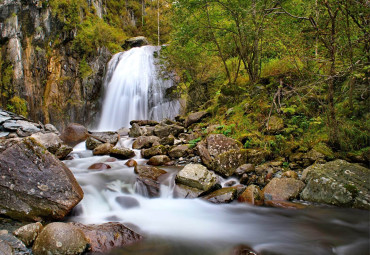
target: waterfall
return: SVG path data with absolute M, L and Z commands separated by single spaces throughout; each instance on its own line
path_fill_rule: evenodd
M 161 78 L 159 74 L 159 65 L 158 61 L 155 57 L 155 53 L 160 51 L 160 47 L 152 46 L 144 46 L 139 48 L 134 48 L 128 51 L 119 53 L 113 56 L 108 65 L 108 69 L 104 83 L 105 95 L 100 122 L 98 126 L 98 130 L 116 130 L 123 127 L 129 127 L 130 120 L 139 119 L 145 120 L 147 119 L 160 121 L 164 118 L 173 118 L 178 114 L 180 106 L 178 100 L 172 100 L 165 97 L 166 90 L 173 86 L 172 80 Z

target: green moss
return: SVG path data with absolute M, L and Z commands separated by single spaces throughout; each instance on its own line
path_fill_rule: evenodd
M 84 79 L 90 76 L 93 72 L 91 68 L 87 62 L 85 58 L 84 58 L 80 61 L 79 66 L 79 74 L 80 78 Z
M 8 104 L 7 105 L 7 110 L 8 110 L 22 116 L 26 117 L 28 116 L 27 105 L 27 101 L 17 96 L 14 96 L 14 97 L 10 99 Z

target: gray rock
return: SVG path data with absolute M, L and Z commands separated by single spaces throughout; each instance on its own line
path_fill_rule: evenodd
M 252 164 L 244 164 L 242 165 L 235 170 L 235 174 L 239 175 L 237 176 L 242 176 L 243 174 L 253 172 L 255 170 L 255 166 Z
M 31 246 L 36 239 L 39 234 L 42 230 L 43 229 L 43 225 L 39 222 L 36 223 L 28 224 L 14 231 L 13 234 L 19 239 L 27 246 Z
M 1 124 L 6 121 L 11 119 L 11 117 L 4 116 L 0 115 L 0 124 Z
M 133 149 L 138 149 L 149 148 L 153 146 L 159 145 L 160 138 L 159 138 L 155 136 L 139 136 L 134 142 L 132 146 Z
M 137 123 L 133 123 L 131 129 L 130 127 L 129 136 L 132 137 L 139 137 L 143 135 L 143 133 L 140 127 Z
M 288 200 L 297 198 L 300 192 L 301 192 L 305 185 L 303 182 L 292 178 L 274 178 L 268 183 L 262 191 L 264 195 L 264 200 Z
M 155 126 L 154 134 L 159 137 L 162 138 L 172 135 L 176 138 L 179 134 L 184 132 L 184 127 L 180 126 L 175 124 L 167 125 L 160 124 L 160 125 Z
M 203 118 L 209 115 L 206 111 L 200 111 L 202 112 L 198 112 L 189 114 L 185 121 L 185 127 L 188 127 L 193 124 L 198 122 Z
M 155 126 L 159 124 L 157 121 L 151 120 L 132 120 L 131 122 L 130 120 L 130 125 L 133 125 L 135 123 L 139 125 L 140 126 Z
M 32 135 L 31 137 L 35 138 L 37 142 L 38 142 L 42 145 L 48 149 L 48 151 L 54 154 L 57 152 L 57 151 L 61 146 L 63 142 L 58 136 L 57 134 L 53 133 L 43 133 L 39 132 Z
M 50 124 L 46 124 L 44 125 L 45 131 L 54 133 L 58 135 L 60 134 L 56 127 L 54 125 Z
M 351 207 L 370 210 L 370 201 L 369 184 L 370 169 L 361 166 L 357 164 L 349 163 L 343 160 L 336 160 L 323 164 L 315 164 L 305 169 L 301 179 L 307 184 L 301 194 L 301 198 L 308 201 L 330 204 L 340 206 Z
M 168 150 L 165 146 L 161 145 L 160 145 L 147 149 L 143 149 L 141 150 L 141 154 L 144 158 L 149 159 L 154 156 L 159 155 L 166 155 L 168 151 Z
M 176 176 L 176 183 L 182 184 L 205 191 L 207 191 L 208 190 L 218 182 L 218 179 L 216 175 L 210 171 L 205 167 L 199 164 L 187 164 Z
M 177 198 L 196 198 L 205 191 L 196 188 L 190 187 L 186 185 L 180 184 L 176 184 L 175 188 L 174 189 L 174 197 Z
M 114 145 L 116 145 L 119 140 L 120 137 L 118 133 L 114 132 L 92 132 L 89 136 L 101 142 L 102 143 L 110 143 Z
M 0 138 L 2 137 L 6 137 L 11 133 L 7 132 L 0 132 Z
M 225 188 L 219 189 L 203 197 L 202 198 L 212 203 L 220 204 L 221 203 L 229 203 L 236 199 L 237 192 L 237 188 L 233 187 L 229 187 Z
M 125 41 L 125 43 L 123 47 L 126 48 L 140 47 L 142 46 L 149 45 L 149 43 L 146 37 L 142 36 L 140 36 L 136 37 L 130 38 Z
M 11 254 L 18 255 L 30 255 L 32 254 L 30 250 L 27 248 L 23 242 L 14 236 L 10 234 L 2 234 L 4 235 L 0 235 L 0 253 L 2 255 L 13 255 Z M 4 249 L 5 251 L 5 253 L 1 253 Z M 13 253 L 6 253 L 10 251 Z M 10 246 L 10 250 L 9 248 Z
M 185 157 L 189 154 L 190 149 L 190 145 L 179 145 L 171 149 L 168 153 L 169 156 L 174 159 L 178 158 Z

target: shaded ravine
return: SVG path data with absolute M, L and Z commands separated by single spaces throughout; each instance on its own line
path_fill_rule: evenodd
M 76 146 L 74 153 L 75 159 L 65 163 L 74 173 L 85 193 L 85 197 L 74 211 L 74 215 L 68 220 L 86 223 L 101 223 L 113 221 L 122 222 L 150 240 L 146 244 L 140 243 L 135 247 L 124 248 L 111 254 L 228 254 L 233 247 L 242 244 L 247 245 L 264 254 L 368 254 L 369 248 L 369 215 L 367 211 L 341 208 L 310 208 L 302 210 L 286 210 L 273 208 L 257 207 L 237 203 L 218 205 L 212 204 L 200 199 L 173 199 L 174 176 L 179 169 L 172 168 L 165 168 L 169 173 L 162 181 L 160 198 L 150 198 L 143 196 L 145 189 L 136 182 L 136 175 L 133 168 L 125 165 L 126 160 L 119 160 L 115 162 L 105 162 L 108 156 L 92 156 L 91 151 L 84 150 L 84 143 Z M 88 171 L 89 166 L 97 162 L 104 162 L 113 168 L 96 172 Z M 121 145 L 131 147 L 133 139 L 125 137 L 120 140 Z M 139 164 L 146 164 L 146 160 L 141 158 L 138 150 L 135 159 Z

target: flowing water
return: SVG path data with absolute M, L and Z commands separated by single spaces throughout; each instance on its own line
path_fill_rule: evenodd
M 104 84 L 105 92 L 102 113 L 98 129 L 103 131 L 112 130 L 117 130 L 123 127 L 130 127 L 129 121 L 136 119 L 144 120 L 149 119 L 158 121 L 166 118 L 173 118 L 178 114 L 180 106 L 178 100 L 173 100 L 166 97 L 166 91 L 173 86 L 172 80 L 161 78 L 160 73 L 160 66 L 156 57 L 159 53 L 160 47 L 152 46 L 145 46 L 138 48 L 134 48 L 128 51 L 119 53 L 114 56 L 108 64 L 107 72 Z
M 88 170 L 89 166 L 97 162 L 106 162 L 109 156 L 92 156 L 91 151 L 87 151 L 83 143 L 75 147 L 73 154 L 76 159 L 64 162 L 74 173 L 85 193 L 85 197 L 79 205 L 75 208 L 74 213 L 70 220 L 85 223 L 102 223 L 112 221 L 122 222 L 134 230 L 144 235 L 149 240 L 146 244 L 141 243 L 135 248 L 126 248 L 112 253 L 119 254 L 229 254 L 233 247 L 242 244 L 247 245 L 264 254 L 343 254 L 354 255 L 369 254 L 369 213 L 365 211 L 339 208 L 313 208 L 301 210 L 287 210 L 272 208 L 257 207 L 236 203 L 220 205 L 215 205 L 199 199 L 182 199 L 174 198 L 173 191 L 175 175 L 179 169 L 167 168 L 168 173 L 162 180 L 160 198 L 149 198 L 145 196 L 145 188 L 136 183 L 136 176 L 132 167 L 126 167 L 124 159 L 113 162 L 107 162 L 112 168 L 107 170 L 99 171 Z M 121 145 L 128 147 L 132 145 L 133 139 L 125 137 L 120 140 Z M 146 164 L 146 160 L 141 158 L 138 150 L 134 159 L 140 164 Z

